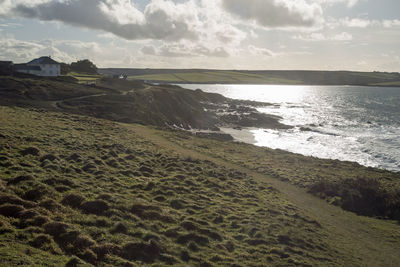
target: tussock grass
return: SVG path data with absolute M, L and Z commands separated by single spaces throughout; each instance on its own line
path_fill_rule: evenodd
M 262 148 L 242 143 L 223 142 L 209 139 L 201 139 L 183 132 L 165 132 L 159 133 L 179 145 L 221 158 L 253 170 L 308 189 L 310 193 L 315 194 L 333 204 L 340 206 L 344 209 L 363 215 L 375 217 L 399 220 L 400 186 L 400 173 L 396 173 L 369 167 L 364 167 L 356 163 L 313 158 L 287 152 L 277 149 Z
M 167 265 L 188 266 L 243 266 L 276 265 L 335 266 L 343 264 L 357 265 L 360 260 L 349 256 L 347 252 L 333 249 L 327 238 L 326 230 L 288 201 L 274 188 L 240 172 L 221 166 L 209 161 L 180 156 L 175 152 L 145 140 L 126 128 L 116 123 L 82 116 L 6 107 L 0 106 L 0 131 L 4 137 L 0 137 L 0 156 L 12 164 L 0 169 L 1 184 L 0 201 L 0 262 L 9 266 L 21 264 L 43 266 L 65 265 L 74 266 L 79 263 L 100 266 L 163 266 Z M 20 154 L 27 147 L 36 147 L 40 153 Z

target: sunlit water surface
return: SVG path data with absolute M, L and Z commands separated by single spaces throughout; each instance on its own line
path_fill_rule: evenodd
M 282 149 L 293 152 L 316 157 L 344 160 L 357 162 L 363 165 L 382 168 L 394 171 L 400 171 L 400 88 L 363 87 L 353 86 L 292 86 L 270 85 L 212 85 L 187 84 L 179 86 L 190 89 L 195 89 L 199 88 L 207 92 L 219 93 L 229 98 L 259 101 L 273 104 L 258 109 L 262 112 L 282 116 L 282 123 L 294 126 L 293 130 L 283 130 L 257 129 L 251 131 L 256 141 L 256 145 Z

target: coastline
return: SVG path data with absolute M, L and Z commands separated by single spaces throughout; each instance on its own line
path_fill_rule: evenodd
M 229 82 L 184 82 L 175 81 L 171 82 L 165 81 L 150 80 L 132 79 L 132 80 L 144 82 L 150 84 L 163 85 L 161 84 L 172 85 L 177 85 L 179 86 L 187 84 L 190 85 L 233 85 L 257 85 L 280 86 L 320 86 L 333 87 L 338 86 L 351 87 L 355 86 L 356 87 L 369 87 L 392 88 L 400 88 L 400 84 L 392 85 L 369 84 L 318 84 L 300 83 L 296 84 L 290 83 L 261 83 L 239 82 L 235 83 Z

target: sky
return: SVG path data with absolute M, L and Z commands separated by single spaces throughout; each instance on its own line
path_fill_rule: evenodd
M 11 60 L 17 63 L 23 63 L 40 56 L 50 56 L 57 61 L 69 63 L 81 59 L 90 59 L 99 67 L 160 68 L 260 69 L 343 70 L 400 72 L 400 0 L 174 0 L 0 0 L 0 60 Z

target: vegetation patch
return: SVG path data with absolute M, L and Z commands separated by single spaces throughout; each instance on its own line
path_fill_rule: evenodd
M 325 225 L 306 215 L 303 208 L 295 206 L 269 184 L 244 173 L 202 158 L 184 156 L 172 147 L 162 147 L 139 136 L 134 130 L 143 126 L 129 126 L 106 120 L 39 109 L 0 106 L 0 131 L 8 138 L 0 138 L 0 155 L 14 164 L 0 168 L 1 185 L 0 200 L 0 265 L 11 266 L 23 265 L 32 266 L 163 266 L 167 265 L 186 266 L 255 266 L 259 265 L 284 266 L 318 266 L 365 265 L 365 261 L 333 242 Z M 273 160 L 279 154 L 270 156 L 242 148 L 243 145 L 163 131 L 165 135 L 175 136 L 179 143 L 194 142 L 193 148 L 201 150 L 205 147 L 216 157 L 224 154 L 231 160 L 241 160 L 255 168 L 261 159 Z M 20 152 L 29 147 L 40 148 L 39 156 L 28 154 L 24 156 Z M 279 174 L 292 180 L 295 172 L 281 170 Z M 296 162 L 288 163 L 279 158 L 284 163 L 283 168 L 289 165 L 298 166 Z M 278 173 L 278 164 L 268 169 Z M 300 161 L 303 166 L 314 167 L 306 161 Z M 47 164 L 54 164 L 58 168 L 47 168 Z M 97 168 L 84 168 L 88 164 L 93 164 Z M 399 242 L 393 237 L 393 247 Z M 154 129 L 145 128 L 152 133 L 157 133 Z M 300 160 L 295 156 L 286 160 Z M 316 161 L 324 165 L 328 161 Z M 296 174 L 305 177 L 301 171 Z M 312 172 L 310 177 L 317 179 Z M 113 159 L 113 164 L 106 163 Z
M 312 193 L 327 199 L 329 201 L 336 205 L 341 206 L 343 209 L 351 211 L 361 215 L 370 216 L 400 220 L 400 190 L 387 190 L 378 180 L 367 178 L 358 178 L 354 179 L 346 179 L 334 182 L 323 180 L 313 185 L 309 190 Z

